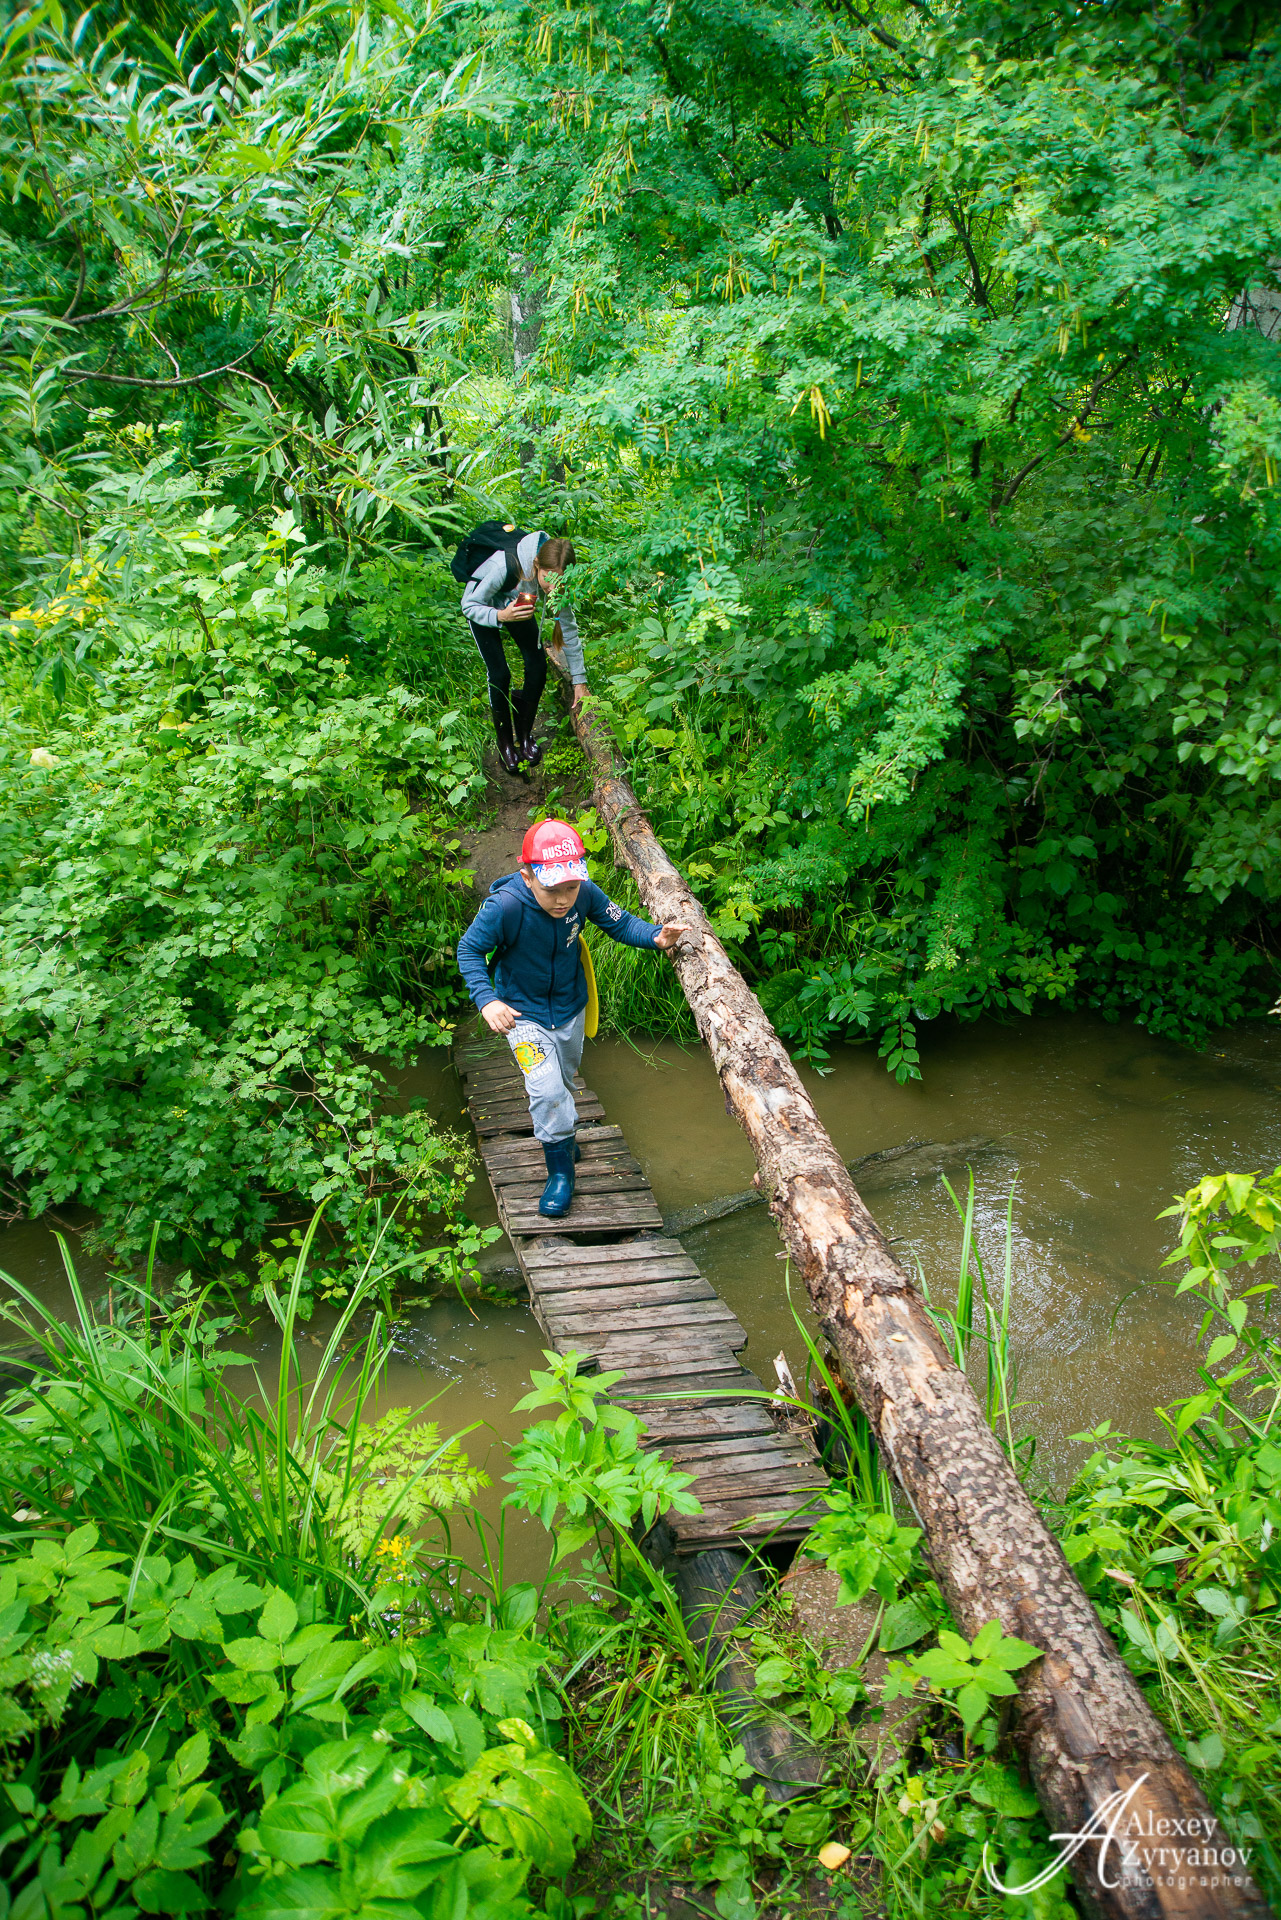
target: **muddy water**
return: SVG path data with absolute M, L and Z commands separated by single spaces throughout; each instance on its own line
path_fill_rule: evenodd
M 1205 1171 L 1272 1169 L 1281 1159 L 1281 1029 L 1260 1025 L 1238 1027 L 1207 1053 L 1193 1054 L 1133 1029 L 1075 1016 L 941 1029 L 926 1039 L 923 1083 L 899 1089 L 866 1049 L 839 1050 L 827 1075 L 803 1075 L 839 1151 L 847 1161 L 906 1142 L 990 1138 L 998 1149 L 975 1164 L 980 1244 L 994 1279 L 1003 1269 L 1007 1199 L 1014 1178 L 1012 1343 L 1018 1365 L 1019 1429 L 1039 1436 L 1038 1462 L 1060 1484 L 1082 1452 L 1070 1436 L 1109 1418 L 1122 1431 L 1156 1432 L 1153 1409 L 1188 1391 L 1193 1380 L 1195 1312 L 1161 1283 L 1160 1262 L 1173 1243 L 1172 1222 L 1155 1219 L 1164 1205 Z M 705 1056 L 665 1043 L 643 1047 L 610 1041 L 589 1044 L 584 1071 L 647 1171 L 661 1209 L 668 1213 L 749 1186 L 754 1163 Z M 413 1313 L 399 1331 L 381 1401 L 428 1402 L 446 1429 L 482 1423 L 467 1445 L 499 1478 L 503 1445 L 527 1419 L 510 1412 L 540 1360 L 541 1336 L 524 1306 L 446 1301 Z M 750 1333 L 745 1358 L 770 1385 L 780 1349 L 800 1372 L 804 1349 L 786 1295 L 779 1243 L 763 1207 L 687 1232 L 684 1243 Z M 919 1265 L 939 1303 L 954 1299 L 961 1226 L 939 1179 L 894 1184 L 884 1171 L 864 1196 L 902 1257 Z M 0 1263 L 61 1313 L 70 1305 L 57 1251 L 45 1226 L 26 1223 L 0 1234 Z M 443 1061 L 431 1060 L 399 1078 L 404 1092 L 425 1095 L 442 1121 L 464 1125 L 457 1083 Z M 529 1573 L 540 1558 L 541 1533 L 511 1522 L 511 1566 Z M 489 1187 L 478 1182 L 471 1197 L 476 1219 L 496 1220 Z M 99 1290 L 103 1276 L 87 1262 L 89 1286 Z M 499 1270 L 511 1252 L 499 1246 L 490 1261 Z M 483 1503 L 494 1514 L 500 1489 Z
M 1140 1032 L 1076 1017 L 999 1026 L 971 1026 L 933 1037 L 924 1055 L 924 1083 L 899 1089 L 866 1050 L 845 1051 L 829 1076 L 803 1075 L 836 1146 L 847 1161 L 912 1139 L 943 1142 L 987 1136 L 1003 1150 L 976 1160 L 978 1237 L 990 1277 L 999 1284 L 1004 1268 L 1007 1203 L 1014 1183 L 1012 1347 L 1018 1366 L 1019 1430 L 1038 1434 L 1040 1464 L 1058 1482 L 1082 1453 L 1069 1437 L 1106 1419 L 1135 1434 L 1159 1431 L 1152 1409 L 1187 1391 L 1194 1380 L 1195 1309 L 1175 1298 L 1160 1264 L 1175 1243 L 1174 1222 L 1155 1218 L 1172 1197 L 1208 1170 L 1274 1168 L 1281 1159 L 1281 1032 L 1260 1026 L 1237 1029 L 1208 1054 L 1193 1054 Z M 682 1086 L 678 1119 L 654 1096 L 624 1122 L 664 1207 L 689 1205 L 716 1185 L 746 1186 L 753 1163 L 723 1112 L 719 1089 L 702 1059 L 681 1060 L 663 1049 L 654 1084 Z M 781 1347 L 796 1366 L 802 1347 L 784 1294 L 777 1239 L 763 1209 L 757 1208 L 687 1234 L 685 1244 L 752 1334 L 747 1356 L 764 1378 Z M 863 1189 L 869 1206 L 909 1267 L 918 1264 L 937 1303 L 954 1302 L 962 1227 L 939 1179 L 893 1185 L 888 1167 Z M 616 1048 L 591 1074 L 612 1113 L 638 1068 Z M 706 1182 L 699 1141 L 716 1139 L 716 1179 Z

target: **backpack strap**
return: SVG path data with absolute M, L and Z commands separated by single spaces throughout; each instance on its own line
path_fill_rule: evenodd
M 511 949 L 516 943 L 518 937 L 522 912 L 522 903 L 513 892 L 503 896 L 500 941 L 492 951 L 495 959 Z
M 502 936 L 505 950 L 514 946 L 518 937 L 522 915 L 522 903 L 514 891 L 503 898 Z

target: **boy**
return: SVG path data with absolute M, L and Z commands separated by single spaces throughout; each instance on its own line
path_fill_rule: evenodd
M 682 924 L 653 925 L 617 906 L 589 879 L 583 842 L 568 823 L 551 818 L 531 828 L 524 837 L 518 873 L 496 881 L 457 949 L 460 970 L 474 1003 L 492 1032 L 505 1035 L 524 1077 L 536 1137 L 543 1147 L 548 1177 L 539 1205 L 540 1214 L 557 1219 L 568 1213 L 574 1190 L 576 1112 L 572 1088 L 582 1055 L 587 987 L 577 939 L 588 921 L 613 938 L 633 947 L 674 948 L 687 928 Z M 496 954 L 493 980 L 486 969 L 485 955 Z
M 460 604 L 486 668 L 491 711 L 500 758 L 508 773 L 516 773 L 523 759 L 533 768 L 542 757 L 542 748 L 534 739 L 535 718 L 546 680 L 546 661 L 533 611 L 557 575 L 561 577 L 576 558 L 572 541 L 549 538 L 543 531 L 525 534 L 509 548 L 496 548 L 469 578 Z M 583 648 L 573 609 L 561 607 L 557 614 L 576 706 L 587 691 Z M 523 686 L 514 696 L 503 644 L 504 628 L 517 645 L 523 664 Z

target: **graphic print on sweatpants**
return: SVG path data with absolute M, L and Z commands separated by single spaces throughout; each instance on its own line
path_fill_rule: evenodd
M 572 1085 L 581 1063 L 585 1020 L 585 1008 L 561 1028 L 549 1029 L 527 1019 L 519 1019 L 507 1035 L 509 1045 L 523 1077 L 535 1136 L 541 1143 L 562 1140 L 574 1133 L 577 1117 Z

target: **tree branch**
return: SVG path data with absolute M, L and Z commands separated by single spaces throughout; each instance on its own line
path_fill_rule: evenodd
M 1093 410 L 1104 387 L 1112 383 L 1131 361 L 1132 356 L 1126 355 L 1111 372 L 1105 372 L 1097 378 L 1083 407 L 1074 417 L 1072 422 L 1051 448 L 1029 461 L 1012 479 L 998 504 L 998 509 L 1008 506 L 1025 480 L 1044 462 L 1074 438 Z
M 105 371 L 88 370 L 83 372 L 68 373 L 67 378 L 82 382 L 97 380 L 112 384 L 152 390 L 169 390 L 197 385 L 238 369 L 263 343 L 264 336 L 238 358 L 221 366 L 196 375 L 166 379 L 156 379 L 112 374 Z
M 846 10 L 858 24 L 886 49 L 906 58 L 908 53 L 901 41 L 878 24 L 873 16 L 862 14 L 849 0 L 845 0 Z
M 983 280 L 967 228 L 963 224 L 958 211 L 945 194 L 945 206 L 962 245 L 971 269 L 976 303 L 985 308 L 989 308 L 990 304 L 986 285 Z

